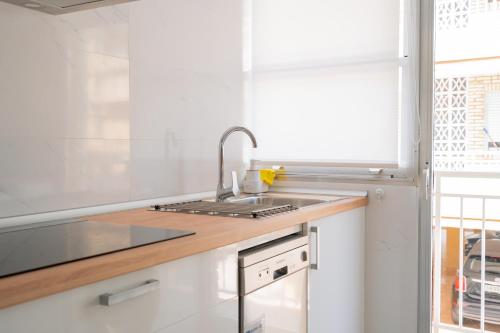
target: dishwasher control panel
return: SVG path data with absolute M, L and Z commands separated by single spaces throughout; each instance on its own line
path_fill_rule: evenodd
M 276 280 L 280 279 L 300 270 L 308 267 L 309 263 L 309 246 L 306 239 L 303 240 L 307 243 L 299 245 L 300 243 L 295 242 L 290 246 L 300 246 L 294 248 L 288 249 L 284 252 L 278 254 L 269 258 L 269 257 L 245 267 L 240 267 L 239 277 L 240 275 L 240 295 L 245 295 L 253 291 L 269 284 Z M 280 249 L 283 249 L 282 244 Z

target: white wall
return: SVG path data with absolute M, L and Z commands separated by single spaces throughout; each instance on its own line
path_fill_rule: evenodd
M 57 16 L 50 15 L 0 2 L 0 143 L 0 217 L 20 215 L 213 190 L 216 186 L 218 138 L 227 127 L 242 123 L 241 52 L 241 3 L 229 0 L 141 0 L 135 2 Z M 230 139 L 227 156 L 236 164 L 241 158 L 242 137 Z
M 417 333 L 418 257 L 418 203 L 417 188 L 413 186 L 362 184 L 351 184 L 288 182 L 288 186 L 303 188 L 309 188 L 335 190 L 357 190 L 368 191 L 369 197 L 369 204 L 366 210 L 366 246 L 365 287 L 365 333 Z M 376 200 L 375 189 L 381 189 L 385 192 L 382 200 Z

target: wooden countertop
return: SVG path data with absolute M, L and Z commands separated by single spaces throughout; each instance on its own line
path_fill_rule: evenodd
M 94 221 L 195 231 L 195 235 L 180 238 L 104 255 L 3 278 L 0 278 L 0 309 L 117 276 L 214 249 L 312 220 L 346 211 L 367 205 L 367 197 L 345 197 L 287 194 L 282 193 L 278 195 L 334 199 L 335 201 L 302 208 L 296 211 L 258 220 L 236 218 L 149 211 L 145 209 L 136 209 L 87 217 L 86 219 Z

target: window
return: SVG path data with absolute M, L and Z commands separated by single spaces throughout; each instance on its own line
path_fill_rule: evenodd
M 498 9 L 500 9 L 500 0 L 468 0 L 466 1 L 470 1 L 471 13 L 482 13 L 490 11 L 494 11 Z
M 488 0 L 488 7 L 487 5 L 488 10 L 495 10 L 500 9 L 500 0 Z
M 415 60 L 415 38 L 408 38 L 411 25 L 405 19 L 412 10 L 413 2 L 400 0 L 325 1 L 317 0 L 249 0 L 246 4 L 246 33 L 247 41 L 244 67 L 247 80 L 246 99 L 252 126 L 259 140 L 259 148 L 253 157 L 258 160 L 272 160 L 306 165 L 319 162 L 333 165 L 337 162 L 370 165 L 406 166 L 414 148 L 414 95 L 411 91 L 416 85 L 416 77 L 412 71 Z
M 488 148 L 494 150 L 500 150 L 500 91 L 492 91 L 487 93 L 485 99 L 486 119 L 486 126 L 484 131 L 486 135 Z

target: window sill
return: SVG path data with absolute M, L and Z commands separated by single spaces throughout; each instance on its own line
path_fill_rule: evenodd
M 261 168 L 270 168 L 282 170 L 275 180 L 284 183 L 294 181 L 318 182 L 361 183 L 375 183 L 415 185 L 416 178 L 413 170 L 399 167 L 397 164 L 389 163 L 369 163 L 333 162 L 279 161 L 273 161 L 251 160 L 252 169 Z

